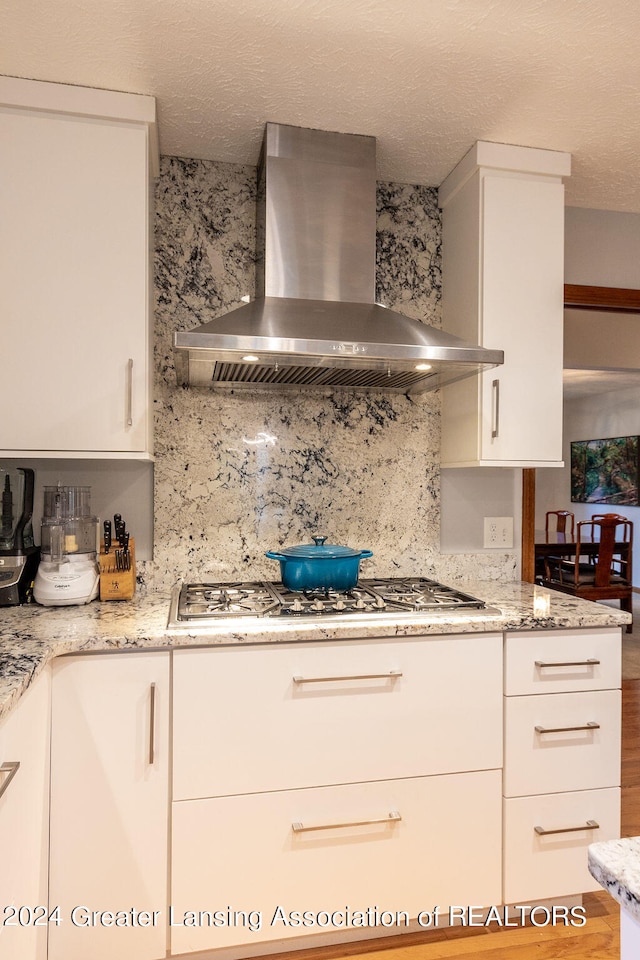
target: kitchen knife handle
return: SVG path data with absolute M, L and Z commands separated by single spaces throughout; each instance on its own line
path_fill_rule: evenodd
M 156 702 L 156 684 L 151 682 L 150 687 L 149 725 L 149 756 L 148 761 L 149 765 L 153 765 L 155 758 L 155 724 Z
M 112 540 L 111 521 L 105 519 L 104 524 L 104 550 L 105 554 L 109 553 L 110 548 Z
M 0 798 L 4 794 L 13 778 L 16 774 L 20 766 L 20 761 L 14 761 L 12 762 L 8 761 L 0 765 L 0 774 L 7 774 L 6 778 L 0 787 Z
M 390 823 L 401 821 L 402 817 L 400 812 L 393 810 L 385 817 L 361 820 L 330 823 L 306 826 L 300 822 L 293 822 L 291 826 L 293 831 L 297 833 L 311 831 L 353 827 L 377 824 Z
M 133 368 L 134 362 L 132 358 L 129 358 L 127 366 L 126 402 L 126 425 L 130 428 L 133 424 Z

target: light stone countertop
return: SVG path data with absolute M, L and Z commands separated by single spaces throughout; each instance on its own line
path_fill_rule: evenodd
M 593 877 L 623 908 L 637 920 L 640 921 L 640 836 L 594 843 L 588 846 L 588 868 Z
M 630 616 L 608 606 L 578 599 L 526 583 L 464 580 L 451 585 L 486 602 L 498 611 L 479 615 L 462 610 L 445 615 L 421 616 L 381 614 L 365 620 L 353 615 L 304 622 L 254 618 L 222 620 L 217 627 L 204 633 L 192 628 L 167 631 L 170 595 L 162 593 L 139 594 L 131 601 L 95 602 L 82 606 L 44 607 L 35 604 L 0 608 L 0 719 L 7 714 L 40 671 L 56 656 L 87 651 L 105 651 L 205 645 L 344 640 L 370 637 L 385 638 L 516 630 L 536 630 L 620 626 L 629 623 Z

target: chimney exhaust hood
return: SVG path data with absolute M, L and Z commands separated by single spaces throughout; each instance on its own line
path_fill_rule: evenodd
M 375 304 L 376 186 L 375 137 L 329 132 L 267 123 L 258 171 L 256 299 L 196 328 L 173 334 L 178 383 L 223 388 L 277 387 L 281 389 L 340 388 L 416 394 L 472 375 L 503 362 L 503 351 L 485 349 Z

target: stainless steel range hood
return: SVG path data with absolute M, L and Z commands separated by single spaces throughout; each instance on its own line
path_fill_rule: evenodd
M 375 138 L 267 123 L 259 167 L 257 233 L 256 300 L 194 329 L 173 334 L 178 383 L 214 387 L 344 388 L 415 394 L 468 376 L 503 362 L 503 352 L 471 344 L 375 303 L 376 213 Z

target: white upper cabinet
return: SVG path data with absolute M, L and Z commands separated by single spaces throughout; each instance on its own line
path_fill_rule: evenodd
M 528 467 L 562 465 L 562 393 L 564 269 L 564 189 L 561 178 L 570 172 L 570 154 L 479 141 L 441 185 L 438 198 L 443 212 L 443 327 L 449 332 L 485 347 L 504 350 L 505 363 L 476 377 L 447 386 L 442 390 L 442 466 L 484 465 Z
M 150 322 L 151 178 L 157 163 L 154 98 L 0 77 L 0 309 L 2 317 L 2 373 L 0 391 L 3 409 L 20 413 L 3 419 L 0 429 L 0 455 L 150 458 L 152 451 L 152 434 Z

